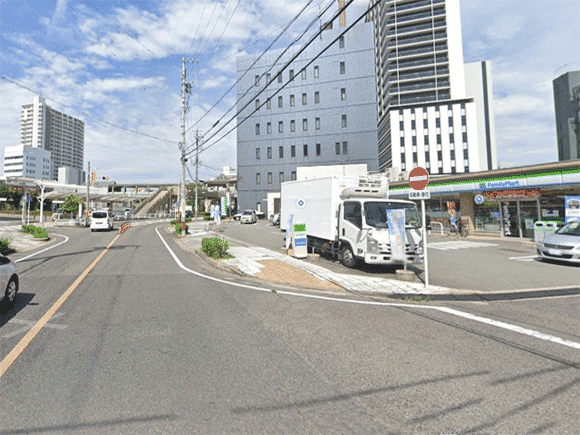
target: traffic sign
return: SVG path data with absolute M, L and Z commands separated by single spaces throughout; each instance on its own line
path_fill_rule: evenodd
M 409 192 L 409 199 L 430 199 L 430 191 L 426 190 L 421 190 L 419 191 L 413 191 Z
M 429 175 L 427 171 L 422 167 L 416 167 L 409 173 L 409 177 L 408 181 L 411 188 L 415 190 L 423 190 L 428 184 L 429 179 Z

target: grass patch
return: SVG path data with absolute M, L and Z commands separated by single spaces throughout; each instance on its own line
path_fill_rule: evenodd
M 0 239 L 0 253 L 4 254 L 12 249 L 11 242 L 13 241 L 9 238 L 7 237 L 3 237 L 1 238 Z
M 429 296 L 413 296 L 411 297 L 406 297 L 405 299 L 406 301 L 419 302 L 431 302 L 432 300 L 433 299 Z

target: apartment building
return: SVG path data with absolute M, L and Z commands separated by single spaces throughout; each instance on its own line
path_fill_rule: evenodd
M 82 172 L 84 159 L 84 123 L 80 120 L 51 108 L 42 97 L 35 96 L 32 104 L 22 106 L 21 113 L 21 131 L 20 144 L 27 147 L 40 148 L 50 152 L 52 162 L 50 179 L 58 180 L 58 167 L 69 167 Z
M 378 171 L 378 154 L 376 120 L 376 103 L 373 34 L 372 24 L 361 21 L 342 37 L 338 37 L 349 21 L 345 13 L 333 23 L 327 23 L 321 36 L 283 71 L 283 67 L 299 50 L 295 46 L 276 63 L 280 50 L 269 53 L 252 66 L 258 55 L 239 56 L 237 60 L 239 110 L 250 103 L 238 116 L 237 141 L 238 209 L 266 210 L 268 192 L 279 192 L 282 182 L 296 179 L 296 167 L 301 166 L 367 164 L 370 171 Z M 317 57 L 320 52 L 338 38 L 329 50 Z M 348 9 L 353 17 L 363 13 Z
M 425 167 L 431 174 L 472 172 L 497 168 L 491 75 L 491 70 L 488 62 L 465 66 L 463 60 L 459 0 L 385 0 L 377 5 L 366 18 L 374 23 L 378 129 L 379 167 L 381 171 L 394 167 L 408 171 L 417 166 Z
M 559 161 L 580 159 L 580 71 L 570 71 L 553 80 L 554 99 L 558 155 Z

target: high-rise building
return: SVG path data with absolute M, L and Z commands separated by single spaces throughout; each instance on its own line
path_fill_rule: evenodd
M 44 97 L 35 96 L 32 104 L 22 106 L 21 113 L 21 145 L 36 148 L 41 148 L 50 152 L 52 161 L 52 172 L 49 179 L 58 180 L 58 167 L 69 167 L 82 172 L 84 159 L 84 123 L 80 120 L 53 109 L 45 103 Z
M 372 24 L 361 21 L 317 58 L 320 52 L 344 31 L 348 23 L 347 14 L 343 14 L 333 23 L 326 23 L 322 35 L 282 72 L 279 71 L 298 50 L 295 46 L 281 60 L 273 64 L 281 51 L 270 52 L 252 67 L 257 55 L 240 56 L 237 60 L 238 88 L 239 107 L 252 103 L 238 115 L 237 145 L 238 208 L 266 209 L 268 192 L 280 192 L 282 182 L 296 179 L 297 166 L 367 164 L 369 171 L 378 171 L 374 53 Z M 275 95 L 289 81 L 288 85 Z
M 553 80 L 554 98 L 558 154 L 559 161 L 580 159 L 580 71 L 570 71 Z
M 459 173 L 497 168 L 490 69 L 488 62 L 475 66 L 464 66 L 463 61 L 459 0 L 386 0 L 379 3 L 366 19 L 375 23 L 375 60 L 377 76 L 377 101 L 379 170 L 396 167 L 407 171 L 417 166 L 425 167 L 430 173 Z

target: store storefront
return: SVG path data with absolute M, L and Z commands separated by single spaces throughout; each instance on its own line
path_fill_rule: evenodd
M 448 229 L 454 216 L 464 218 L 473 234 L 495 235 L 501 237 L 534 238 L 534 229 L 536 221 L 551 221 L 561 225 L 577 213 L 580 218 L 580 161 L 574 161 L 474 173 L 431 177 L 427 190 L 431 190 L 431 200 L 426 201 L 426 211 L 433 230 L 437 231 L 442 226 Z M 390 195 L 393 198 L 406 198 L 410 189 L 407 183 L 391 183 Z

